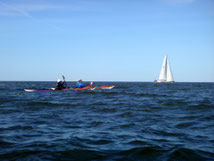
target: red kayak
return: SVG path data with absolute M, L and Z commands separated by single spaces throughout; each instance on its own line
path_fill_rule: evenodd
M 100 86 L 98 87 L 88 86 L 80 88 L 74 87 L 75 88 L 71 88 L 67 87 L 68 88 L 61 89 L 62 91 L 73 90 L 87 90 L 102 89 L 111 89 L 115 87 L 114 85 L 111 85 L 107 86 Z M 59 91 L 54 87 L 52 87 L 48 89 L 25 89 L 23 90 L 27 92 L 40 91 Z

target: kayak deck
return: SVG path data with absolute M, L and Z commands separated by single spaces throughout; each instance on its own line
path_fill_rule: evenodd
M 79 88 L 77 87 L 71 88 L 71 90 L 91 90 L 95 89 L 95 88 L 91 86 L 88 86 Z

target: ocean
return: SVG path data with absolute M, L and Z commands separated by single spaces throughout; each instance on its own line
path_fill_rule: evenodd
M 29 160 L 84 161 L 107 161 L 116 160 L 127 161 L 131 160 L 136 161 L 198 161 L 214 160 L 214 83 L 183 83 L 159 84 L 140 82 L 96 82 L 93 84 L 97 86 L 104 85 L 116 85 L 112 90 L 106 89 L 78 91 L 45 91 L 25 92 L 23 88 L 47 88 L 55 86 L 56 82 L 0 82 L 0 160 L 17 160 L 22 161 Z M 76 82 L 68 82 L 69 86 L 74 86 Z

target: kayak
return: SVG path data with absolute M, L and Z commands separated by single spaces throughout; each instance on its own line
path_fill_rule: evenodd
M 57 88 L 53 87 L 52 87 L 48 89 L 25 89 L 23 90 L 28 92 L 39 91 L 55 91 L 53 90 L 59 91 L 55 89 Z M 67 90 L 72 90 L 69 88 L 63 88 L 65 89 L 60 89 L 64 91 Z
M 88 86 L 80 88 L 75 87 L 73 88 L 66 87 L 66 88 L 60 90 L 64 91 L 71 90 L 76 90 L 74 91 L 79 90 L 87 90 L 102 89 L 111 89 L 115 87 L 114 85 L 110 85 L 108 86 L 97 86 L 99 87 Z M 52 87 L 48 89 L 25 89 L 23 90 L 27 92 L 40 91 L 61 91 L 59 90 L 58 90 L 54 87 Z
M 86 87 L 78 88 L 71 88 L 67 87 L 69 88 L 63 88 L 65 89 L 58 90 L 54 87 L 47 89 L 25 89 L 23 90 L 27 92 L 40 91 L 61 91 L 76 90 L 94 90 L 95 88 L 96 87 L 87 86 Z
M 104 86 L 94 87 L 97 89 L 111 89 L 115 87 L 114 85 L 110 85 L 108 86 Z

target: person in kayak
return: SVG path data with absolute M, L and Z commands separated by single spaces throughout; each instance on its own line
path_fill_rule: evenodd
M 82 81 L 83 80 L 79 80 L 76 85 L 76 88 L 80 88 L 85 87 L 87 86 L 83 84 Z
M 64 82 L 62 82 L 59 78 L 57 81 L 56 90 L 61 90 L 65 88 L 64 86 Z

